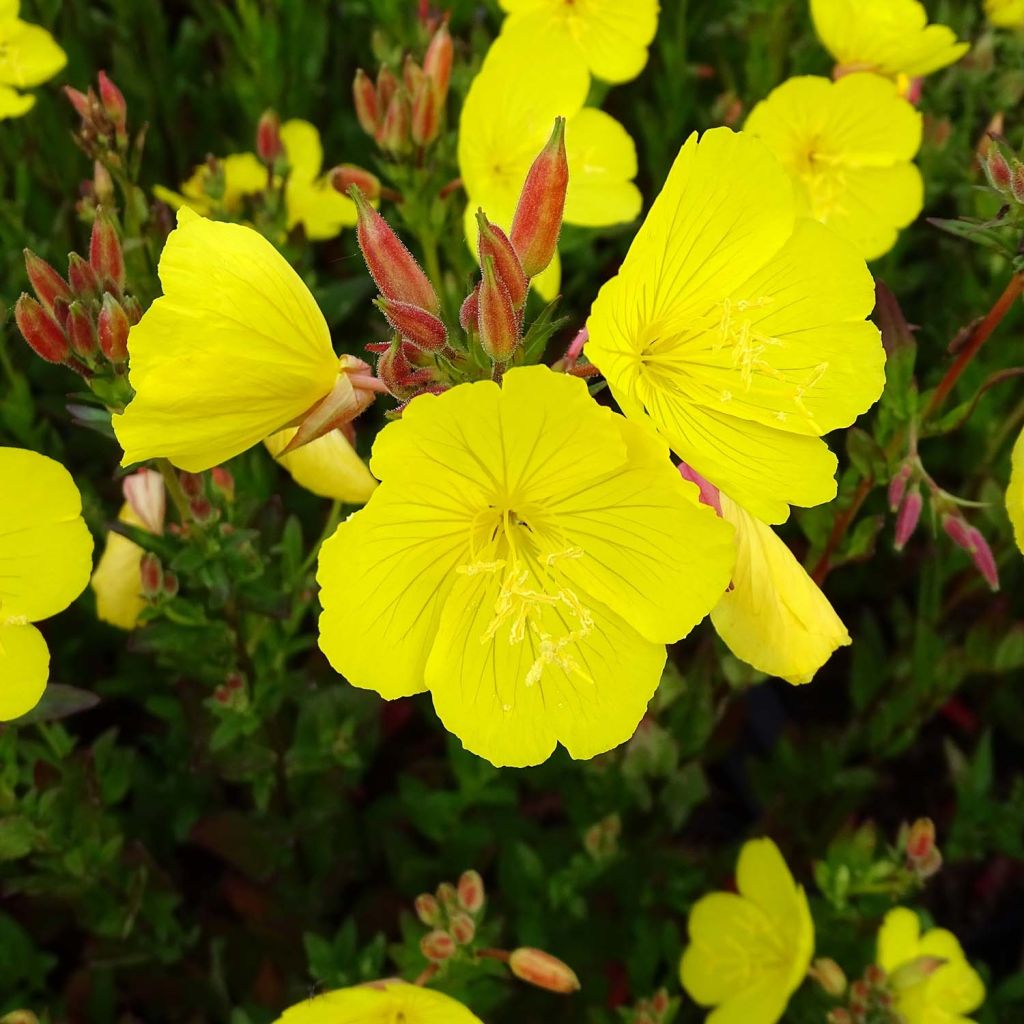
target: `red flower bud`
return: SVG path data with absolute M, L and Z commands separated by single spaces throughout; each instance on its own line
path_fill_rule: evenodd
M 888 499 L 890 510 L 895 513 L 902 505 L 908 484 L 913 472 L 911 465 L 905 462 L 900 467 L 890 482 L 888 490 Z
M 1012 174 L 1010 186 L 1013 197 L 1016 202 L 1020 204 L 1024 204 L 1024 163 L 1015 160 L 1012 170 Z
M 66 97 L 80 117 L 86 119 L 90 117 L 92 105 L 88 95 L 70 86 L 65 86 L 63 91 Z
M 515 308 L 519 311 L 525 303 L 528 291 L 528 281 L 517 254 L 508 237 L 498 226 L 491 223 L 482 210 L 478 210 L 477 217 L 479 232 L 479 253 L 481 261 L 489 257 L 493 259 L 497 275 L 507 290 Z
M 983 168 L 990 184 L 996 191 L 1004 194 L 1010 191 L 1012 180 L 1012 173 L 1009 164 L 996 145 L 992 145 L 989 150 L 983 162 Z
M 108 360 L 113 363 L 123 363 L 128 357 L 127 343 L 130 326 L 127 314 L 120 303 L 109 292 L 104 294 L 102 306 L 97 321 L 97 330 L 100 349 Z
M 411 139 L 417 146 L 426 146 L 438 137 L 440 130 L 440 113 L 441 109 L 435 87 L 430 79 L 423 78 L 412 95 L 411 120 Z
M 433 382 L 434 378 L 429 367 L 416 367 L 410 360 L 410 352 L 415 354 L 417 350 L 411 345 L 394 343 L 380 357 L 377 364 L 377 375 L 392 395 L 401 400 L 413 397 Z
M 915 531 L 919 522 L 923 506 L 923 500 L 919 490 L 916 488 L 905 497 L 897 517 L 894 542 L 896 551 L 901 551 L 905 546 Z
M 459 317 L 462 328 L 468 334 L 475 333 L 478 329 L 479 303 L 479 294 L 480 288 L 478 284 L 470 293 L 464 301 L 460 309 Z
M 971 541 L 969 535 L 969 527 L 965 520 L 957 514 L 948 513 L 942 517 L 941 525 L 944 531 L 957 546 L 966 551 L 971 552 Z
M 38 299 L 47 310 L 52 313 L 55 301 L 59 298 L 69 303 L 73 297 L 67 282 L 50 264 L 27 248 L 24 253 L 27 276 Z
M 408 151 L 410 143 L 410 125 L 411 115 L 408 95 L 404 88 L 397 91 L 388 105 L 380 128 L 375 136 L 376 142 L 386 152 L 398 155 Z
M 483 264 L 483 282 L 480 290 L 478 326 L 481 346 L 495 363 L 505 363 L 511 358 L 520 342 L 519 318 L 507 289 L 498 277 L 493 258 L 485 257 Z
M 436 892 L 437 898 L 444 907 L 450 910 L 454 910 L 458 905 L 458 896 L 456 887 L 449 882 L 443 882 L 438 887 Z
M 433 36 L 425 53 L 423 64 L 424 73 L 432 81 L 438 100 L 439 107 L 443 108 L 448 93 L 454 53 L 453 44 L 447 23 L 442 23 Z
M 379 69 L 376 86 L 376 91 L 381 121 L 398 89 L 398 79 L 386 65 Z
M 370 201 L 380 199 L 382 188 L 380 179 L 370 171 L 356 165 L 348 164 L 341 164 L 328 173 L 330 180 L 335 190 L 344 195 L 348 195 L 352 187 L 357 187 Z
M 449 933 L 436 928 L 421 938 L 420 947 L 421 951 L 426 958 L 433 962 L 442 962 L 453 956 L 456 950 L 456 942 Z
M 980 531 L 973 527 L 969 531 L 969 536 L 971 543 L 970 553 L 975 566 L 993 591 L 998 591 L 1000 587 L 998 570 L 994 556 L 987 541 Z
M 458 945 L 467 945 L 472 942 L 476 934 L 476 926 L 472 918 L 466 912 L 458 911 L 452 915 L 450 922 L 450 932 Z
M 26 342 L 41 358 L 52 363 L 63 363 L 70 352 L 68 340 L 59 324 L 43 308 L 38 302 L 26 293 L 22 293 L 15 305 L 15 320 Z
M 886 984 L 887 976 L 885 970 L 876 964 L 871 964 L 864 970 L 864 981 L 872 988 L 876 989 Z
M 112 121 L 119 136 L 124 136 L 126 132 L 127 108 L 125 99 L 121 91 L 110 79 L 102 69 L 98 75 L 99 93 L 101 102 L 105 111 Z
M 928 818 L 922 818 L 916 820 L 909 828 L 906 841 L 906 856 L 912 860 L 921 860 L 929 856 L 931 851 L 935 846 L 936 832 L 934 822 Z
M 509 961 L 509 966 L 513 974 L 518 978 L 537 987 L 561 994 L 568 994 L 579 990 L 581 986 L 575 973 L 563 962 L 543 951 L 531 948 L 519 948 L 512 952 Z
M 431 283 L 412 255 L 380 214 L 372 208 L 358 189 L 353 189 L 350 194 L 357 206 L 358 214 L 357 238 L 368 269 L 381 293 L 390 300 L 409 304 L 436 314 L 440 311 L 440 303 Z
M 108 215 L 99 211 L 93 224 L 90 243 L 90 263 L 102 285 L 110 285 L 119 295 L 125 284 L 125 267 L 122 247 L 115 224 Z
M 459 903 L 465 910 L 472 914 L 476 914 L 482 909 L 485 898 L 485 890 L 482 878 L 476 870 L 467 870 L 460 876 L 457 887 L 457 895 Z
M 151 552 L 145 552 L 142 557 L 140 565 L 140 572 L 142 591 L 145 596 L 151 598 L 159 594 L 164 588 L 164 577 L 162 568 L 159 558 Z
M 228 501 L 233 501 L 235 494 L 235 482 L 233 476 L 230 471 L 220 466 L 212 467 L 211 474 L 211 480 L 214 488 L 222 494 Z
M 565 118 L 558 117 L 548 142 L 531 167 L 519 199 L 513 221 L 510 237 L 527 277 L 532 278 L 544 270 L 550 263 L 555 253 L 561 227 L 569 175 L 565 146 Z
M 129 323 L 133 326 L 141 320 L 142 314 L 141 303 L 133 296 L 128 296 L 123 300 L 122 305 L 128 317 Z
M 432 314 L 416 306 L 381 298 L 374 302 L 385 316 L 392 327 L 404 338 L 425 351 L 437 351 L 443 349 L 447 343 L 447 330 L 443 322 Z
M 185 495 L 192 499 L 197 498 L 202 496 L 204 491 L 203 479 L 200 475 L 183 471 L 178 474 L 180 483 L 183 491 Z
M 70 305 L 66 325 L 66 332 L 73 352 L 87 362 L 91 361 L 95 357 L 97 350 L 97 339 L 95 326 L 91 316 L 81 301 L 76 300 Z
M 654 1012 L 660 1016 L 666 1013 L 670 1004 L 669 993 L 664 989 L 659 989 L 652 998 L 651 1003 L 651 1007 Z
M 405 87 L 410 96 L 415 94 L 420 85 L 425 79 L 424 73 L 422 69 L 411 56 L 411 54 L 407 54 L 403 63 L 402 76 L 402 80 Z
M 423 924 L 432 927 L 440 923 L 441 919 L 441 909 L 435 897 L 427 892 L 416 898 L 414 906 L 418 917 Z
M 380 108 L 377 90 L 368 75 L 361 68 L 357 70 L 353 85 L 353 97 L 355 109 L 359 123 L 365 133 L 372 136 L 376 133 L 380 126 Z
M 101 291 L 99 280 L 92 265 L 76 253 L 70 253 L 68 259 L 68 278 L 72 292 L 77 298 L 87 300 L 99 298 Z
M 261 116 L 258 122 L 256 136 L 256 145 L 257 153 L 261 161 L 266 164 L 272 164 L 284 153 L 284 149 L 280 134 L 280 119 L 274 110 L 267 110 Z
M 163 590 L 165 595 L 170 598 L 175 597 L 179 591 L 179 580 L 177 574 L 169 571 L 164 574 Z

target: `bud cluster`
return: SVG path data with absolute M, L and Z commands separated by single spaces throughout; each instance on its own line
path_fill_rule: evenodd
M 96 90 L 91 85 L 85 93 L 70 86 L 64 86 L 65 96 L 81 119 L 78 131 L 74 137 L 78 145 L 92 158 L 102 158 L 122 167 L 128 156 L 129 144 L 127 121 L 127 106 L 124 95 L 102 69 L 98 75 Z
M 909 824 L 903 822 L 897 840 L 897 851 L 905 857 L 906 867 L 922 882 L 935 875 L 941 868 L 943 861 L 941 853 L 936 843 L 936 829 L 933 821 L 928 818 L 920 818 Z
M 456 956 L 460 949 L 471 946 L 476 938 L 485 903 L 485 888 L 480 874 L 474 870 L 466 870 L 460 877 L 457 885 L 448 882 L 440 883 L 435 894 L 423 893 L 414 902 L 417 918 L 430 929 L 420 940 L 420 950 L 432 964 L 441 964 Z
M 671 1000 L 666 989 L 661 988 L 651 997 L 639 1000 L 631 1010 L 625 1012 L 625 1020 L 630 1024 L 664 1024 L 673 1019 L 678 1005 L 678 1000 Z
M 990 187 L 1004 199 L 1020 205 L 1024 205 L 1024 162 L 1011 152 L 1008 160 L 1002 149 L 1005 143 L 1001 136 L 993 133 L 990 137 L 990 142 L 979 158 Z
M 249 697 L 245 677 L 239 672 L 235 671 L 228 674 L 223 683 L 214 689 L 212 700 L 217 707 L 227 711 L 246 711 L 249 706 Z

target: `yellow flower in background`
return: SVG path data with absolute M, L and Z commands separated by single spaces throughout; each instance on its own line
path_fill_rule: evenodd
M 871 73 L 848 74 L 835 82 L 814 76 L 792 78 L 778 87 L 750 113 L 744 130 L 761 138 L 794 178 L 802 210 L 853 243 L 866 259 L 875 259 L 892 249 L 900 229 L 910 224 L 922 209 L 924 198 L 923 179 L 912 161 L 921 145 L 922 115 L 902 97 L 893 81 Z
M 35 97 L 21 91 L 41 84 L 56 75 L 66 64 L 66 54 L 49 32 L 39 26 L 25 22 L 19 18 L 19 0 L 0 0 L 0 120 L 21 116 L 28 112 L 35 104 Z
M 476 210 L 482 207 L 490 220 L 508 232 L 529 167 L 549 139 L 556 116 L 567 118 L 565 137 L 569 174 L 564 223 L 587 227 L 601 227 L 633 220 L 639 214 L 643 200 L 633 181 L 638 170 L 635 144 L 621 124 L 605 112 L 584 106 L 591 82 L 585 64 L 554 36 L 537 36 L 519 29 L 506 29 L 490 48 L 481 69 L 471 85 L 460 117 L 458 151 L 460 172 L 467 195 L 465 226 L 467 240 L 474 251 L 477 241 Z M 532 282 L 544 299 L 552 299 L 559 291 L 561 272 L 557 254 L 551 265 Z
M 981 978 L 968 962 L 956 936 L 947 930 L 936 928 L 921 933 L 920 921 L 914 912 L 906 908 L 897 908 L 887 913 L 878 936 L 877 963 L 888 973 L 896 998 L 896 1009 L 907 1024 L 974 1024 L 967 1015 L 981 1007 L 985 998 L 985 989 Z M 914 962 L 923 957 L 941 958 L 944 964 L 929 972 L 916 971 Z
M 958 42 L 954 30 L 944 25 L 928 25 L 926 8 L 917 0 L 811 0 L 811 12 L 818 37 L 843 71 L 872 71 L 902 81 L 927 75 L 956 62 L 969 50 L 971 44 Z
M 159 272 L 164 293 L 129 332 L 130 382 L 136 394 L 123 414 L 112 417 L 115 433 L 124 450 L 123 466 L 162 456 L 189 472 L 200 472 L 224 462 L 282 429 L 333 391 L 345 362 L 334 353 L 326 321 L 304 282 L 272 245 L 256 231 L 240 225 L 206 220 L 184 207 L 160 257 Z
M 849 244 L 813 220 L 799 217 L 790 178 L 760 140 L 721 127 L 687 140 L 616 277 L 603 286 L 588 320 L 588 356 L 601 369 L 625 415 L 652 423 L 681 458 L 755 517 L 772 524 L 786 520 L 790 504 L 812 506 L 834 498 L 836 460 L 820 436 L 849 424 L 879 398 L 884 382 L 884 354 L 878 330 L 866 320 L 874 305 L 874 284 L 863 260 Z
M 504 30 L 522 30 L 535 39 L 551 39 L 565 52 L 579 54 L 594 76 L 615 83 L 626 82 L 640 74 L 647 62 L 648 49 L 656 34 L 659 10 L 658 0 L 632 0 L 627 5 L 620 0 L 500 0 L 501 7 L 509 14 Z
M 141 573 L 143 549 L 123 535 L 112 531 L 108 534 L 106 546 L 90 582 L 96 598 L 98 618 L 118 628 L 129 631 L 135 629 L 146 602 L 142 592 Z M 124 482 L 125 501 L 118 515 L 120 521 L 159 536 L 163 531 L 166 500 L 163 479 L 157 471 L 142 469 L 126 478 Z
M 341 430 L 336 430 L 285 455 L 280 454 L 297 431 L 293 427 L 279 432 L 266 439 L 265 446 L 301 487 L 319 496 L 349 504 L 364 504 L 370 497 L 377 484 L 366 464 L 358 455 Z
M 231 154 L 218 161 L 222 178 L 218 185 L 222 190 L 215 199 L 211 192 L 216 174 L 208 163 L 198 165 L 191 176 L 182 184 L 180 194 L 159 185 L 153 188 L 154 195 L 176 210 L 186 206 L 197 213 L 206 216 L 220 211 L 235 216 L 242 212 L 245 197 L 262 191 L 267 186 L 267 169 L 255 154 L 250 153 Z
M 1024 431 L 1021 432 L 1014 446 L 1012 454 L 1010 481 L 1006 491 L 1005 504 L 1013 529 L 1016 542 L 1019 549 L 1024 553 Z
M 590 758 L 630 738 L 661 678 L 666 644 L 676 641 L 705 616 L 727 585 L 733 562 L 732 529 L 697 501 L 694 488 L 680 478 L 655 434 L 594 403 L 583 381 L 536 366 L 509 370 L 501 387 L 491 381 L 460 385 L 441 395 L 415 397 L 400 421 L 383 428 L 374 445 L 370 468 L 382 482 L 364 509 L 351 516 L 321 548 L 318 578 L 321 588 L 320 645 L 335 668 L 355 686 L 373 689 L 389 700 L 430 689 L 438 716 L 466 747 L 497 765 L 526 766 L 544 761 L 560 741 L 574 758 Z
M 985 0 L 985 13 L 991 23 L 999 27 L 1014 28 L 1024 28 L 1024 0 Z
M 481 1024 L 480 1020 L 462 1004 L 440 992 L 400 982 L 388 982 L 331 991 L 309 998 L 284 1011 L 275 1024 L 399 1024 Z
M 31 623 L 46 619 L 65 609 L 87 586 L 92 566 L 93 540 L 81 516 L 81 497 L 68 471 L 58 463 L 32 451 L 0 446 L 0 650 L 0 721 L 12 720 L 31 710 L 42 697 L 49 674 L 49 652 L 42 634 Z
M 717 891 L 701 898 L 692 909 L 689 920 L 690 943 L 681 961 L 681 982 L 688 993 L 700 1006 L 715 1007 L 705 1024 L 774 1024 L 782 1017 L 789 1000 L 806 975 L 814 951 L 814 927 L 804 890 L 796 884 L 775 843 L 768 838 L 748 841 L 740 852 L 736 875 L 738 894 Z

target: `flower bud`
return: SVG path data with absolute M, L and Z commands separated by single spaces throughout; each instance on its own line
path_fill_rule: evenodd
M 940 850 L 934 846 L 927 856 L 918 861 L 914 862 L 913 867 L 918 879 L 925 880 L 932 877 L 940 871 L 943 864 L 943 859 Z
M 284 148 L 280 133 L 280 120 L 275 111 L 267 109 L 261 116 L 257 124 L 256 141 L 257 154 L 264 164 L 271 165 L 284 153 Z
M 70 253 L 68 259 L 68 278 L 72 292 L 80 299 L 86 300 L 99 298 L 101 290 L 96 273 L 92 265 L 76 253 Z
M 204 494 L 204 487 L 202 475 L 181 471 L 178 475 L 182 490 L 186 496 L 192 499 L 200 497 Z
M 669 1008 L 670 1002 L 669 994 L 666 989 L 662 988 L 655 993 L 651 1000 L 651 1008 L 659 1017 L 665 1014 Z
M 808 972 L 809 976 L 829 995 L 837 998 L 843 995 L 847 986 L 847 979 L 841 967 L 832 958 L 818 958 L 812 964 Z
M 430 79 L 423 78 L 412 95 L 410 130 L 412 141 L 418 146 L 428 145 L 436 139 L 440 132 L 440 106 L 436 90 Z
M 506 363 L 513 355 L 520 341 L 520 329 L 519 318 L 507 289 L 498 278 L 493 259 L 487 256 L 483 263 L 483 281 L 480 291 L 478 325 L 481 345 L 489 357 L 496 363 Z
M 133 296 L 128 296 L 123 300 L 122 305 L 128 317 L 130 325 L 133 326 L 141 320 L 142 314 L 142 309 L 138 299 Z
M 65 328 L 72 351 L 86 362 L 90 362 L 97 353 L 97 340 L 96 331 L 92 318 L 82 303 L 77 300 L 70 305 Z
M 419 920 L 425 925 L 432 927 L 440 923 L 442 917 L 440 905 L 435 897 L 427 892 L 416 898 L 414 906 Z
M 1024 205 L 1024 164 L 1019 161 L 1015 160 L 1012 169 L 1010 188 L 1014 200 L 1019 204 Z
M 472 942 L 476 934 L 476 926 L 472 918 L 466 912 L 458 911 L 451 916 L 450 923 L 450 932 L 458 945 L 467 945 Z
M 90 118 L 92 113 L 92 104 L 89 96 L 81 91 L 65 85 L 63 90 L 66 97 L 73 107 L 76 112 L 81 118 L 86 119 Z
M 405 88 L 410 96 L 414 95 L 425 78 L 423 70 L 416 62 L 410 54 L 406 54 L 403 64 L 402 75 L 402 81 Z
M 971 527 L 967 533 L 971 542 L 971 557 L 976 568 L 986 581 L 992 591 L 998 591 L 1000 587 L 998 570 L 993 553 L 986 539 L 977 528 Z
M 436 963 L 442 962 L 453 956 L 456 951 L 456 944 L 451 935 L 441 929 L 436 929 L 424 935 L 420 942 L 420 949 L 424 956 L 429 960 Z
M 110 173 L 102 163 L 98 159 L 94 162 L 93 181 L 93 194 L 97 203 L 101 205 L 111 205 L 114 200 L 114 185 Z
M 405 303 L 395 302 L 382 297 L 374 302 L 388 320 L 389 324 L 405 339 L 424 351 L 437 351 L 443 349 L 447 343 L 447 330 L 443 322 L 432 314 L 418 307 Z
M 189 504 L 189 508 L 192 519 L 198 524 L 202 526 L 214 522 L 217 517 L 218 513 L 213 507 L 211 502 L 205 497 L 198 497 L 191 500 Z
M 459 319 L 463 330 L 468 334 L 475 333 L 478 329 L 479 305 L 479 296 L 480 288 L 478 284 L 469 294 L 460 308 Z
M 159 472 L 143 468 L 125 477 L 122 485 L 122 489 L 125 499 L 148 531 L 156 535 L 163 534 L 166 505 L 166 494 L 163 478 Z
M 471 869 L 462 873 L 458 881 L 457 890 L 458 901 L 462 908 L 472 914 L 477 914 L 482 909 L 485 899 L 485 889 L 482 877 L 477 871 Z
M 151 552 L 144 552 L 140 564 L 140 575 L 142 591 L 147 598 L 154 598 L 164 590 L 164 577 L 162 568 L 159 558 Z
M 40 302 L 47 311 L 52 313 L 55 301 L 59 298 L 69 303 L 73 297 L 68 284 L 60 274 L 47 262 L 27 248 L 23 250 L 28 279 Z
M 211 469 L 211 481 L 214 488 L 229 502 L 234 500 L 235 494 L 235 483 L 234 478 L 230 471 L 221 466 L 216 466 Z
M 826 1024 L 853 1024 L 853 1019 L 849 1011 L 843 1008 L 837 1008 L 830 1011 L 826 1018 Z
M 343 164 L 336 167 L 329 172 L 329 178 L 334 189 L 347 197 L 353 186 L 357 188 L 371 201 L 379 199 L 382 191 L 380 179 L 370 171 L 356 165 L 348 164 Z
M 443 108 L 448 93 L 454 54 L 453 42 L 446 22 L 443 22 L 433 35 L 425 54 L 423 64 L 423 72 L 432 81 L 438 101 L 439 107 Z
M 488 257 L 493 259 L 496 272 L 498 277 L 507 290 L 515 309 L 519 311 L 525 303 L 528 291 L 528 281 L 516 251 L 508 237 L 500 228 L 489 221 L 481 209 L 477 213 L 479 254 L 481 263 Z
M 384 65 L 379 70 L 376 85 L 376 90 L 381 118 L 388 108 L 398 89 L 400 83 L 388 66 Z
M 15 305 L 15 320 L 25 340 L 35 353 L 45 360 L 52 363 L 63 363 L 70 352 L 69 341 L 60 326 L 43 308 L 38 302 L 26 293 L 22 293 Z
M 388 105 L 380 128 L 375 136 L 376 141 L 383 150 L 394 155 L 400 155 L 408 151 L 410 143 L 410 124 L 411 116 L 409 98 L 404 88 L 400 88 L 395 94 Z
M 99 211 L 93 224 L 90 242 L 90 253 L 89 262 L 96 274 L 102 286 L 111 285 L 119 295 L 125 284 L 125 267 L 122 247 L 115 224 L 107 214 Z
M 512 972 L 517 978 L 535 986 L 555 993 L 566 994 L 578 991 L 581 987 L 577 977 L 568 965 L 547 953 L 538 949 L 530 948 L 518 948 L 510 954 L 509 965 Z
M 377 364 L 377 375 L 391 394 L 401 400 L 411 398 L 433 382 L 433 376 L 429 368 L 414 366 L 410 360 L 410 351 L 415 355 L 416 350 L 413 346 L 404 344 L 399 341 L 389 346 L 380 357 Z
M 355 109 L 359 123 L 365 133 L 372 136 L 379 130 L 381 122 L 378 91 L 367 74 L 360 67 L 357 71 L 353 84 L 353 97 Z
M 382 295 L 390 300 L 416 306 L 436 315 L 440 309 L 440 304 L 433 286 L 413 256 L 379 213 L 371 207 L 361 192 L 353 187 L 350 194 L 356 204 L 358 213 L 357 238 L 368 269 Z
M 993 189 L 1004 194 L 1010 191 L 1012 183 L 1012 174 L 1010 166 L 998 147 L 994 144 L 989 150 L 982 165 L 988 180 Z
M 450 911 L 458 908 L 458 896 L 456 888 L 451 882 L 442 882 L 438 887 L 436 891 L 436 895 L 439 902 L 443 907 Z
M 531 167 L 520 195 L 513 221 L 510 237 L 527 278 L 531 278 L 542 272 L 550 263 L 555 253 L 562 222 L 569 173 L 565 145 L 565 118 L 559 117 L 548 142 Z
M 908 484 L 913 472 L 912 466 L 905 461 L 900 467 L 890 482 L 888 490 L 888 499 L 890 510 L 895 513 L 902 504 Z
M 104 294 L 102 306 L 97 319 L 97 330 L 100 349 L 108 360 L 113 363 L 123 363 L 129 355 L 127 345 L 130 326 L 127 315 L 119 302 L 109 292 Z
M 163 591 L 164 595 L 169 598 L 174 598 L 178 594 L 180 585 L 177 574 L 173 572 L 164 572 Z
M 915 531 L 919 522 L 923 506 L 923 501 L 920 491 L 916 488 L 906 495 L 897 517 L 894 542 L 896 550 L 901 552 Z
M 885 985 L 887 980 L 887 975 L 885 970 L 876 964 L 871 964 L 865 969 L 863 977 L 866 984 L 871 988 L 876 989 Z
M 924 955 L 902 965 L 892 972 L 889 978 L 890 987 L 897 993 L 913 987 L 926 979 L 947 962 L 943 957 Z
M 99 96 L 104 110 L 113 122 L 118 136 L 123 138 L 126 133 L 127 107 L 125 99 L 121 91 L 110 79 L 102 69 L 98 74 Z
M 908 830 L 906 840 L 905 849 L 907 857 L 911 860 L 922 860 L 927 857 L 935 846 L 936 832 L 934 822 L 928 818 L 920 818 L 915 820 Z

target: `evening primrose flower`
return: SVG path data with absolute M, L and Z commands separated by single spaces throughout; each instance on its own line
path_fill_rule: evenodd
M 1019 549 L 1024 553 L 1024 430 L 1015 443 L 1012 454 L 1010 480 L 1006 493 L 1005 504 L 1013 529 L 1016 542 Z
M 318 578 L 321 588 L 320 645 L 335 668 L 355 686 L 377 690 L 386 700 L 430 690 L 440 720 L 470 750 L 498 765 L 526 766 L 544 761 L 560 741 L 574 758 L 589 758 L 620 744 L 634 732 L 661 677 L 667 644 L 686 634 L 708 611 L 727 586 L 733 560 L 732 529 L 699 503 L 694 490 L 673 468 L 657 436 L 592 401 L 584 381 L 533 365 L 506 372 L 501 387 L 487 380 L 412 399 L 401 420 L 383 428 L 374 445 L 370 468 L 382 482 L 364 509 L 351 516 L 321 548 Z
M 294 427 L 273 434 L 263 442 L 269 451 L 301 487 L 319 496 L 348 504 L 364 504 L 369 498 L 377 484 L 366 464 L 359 456 L 341 430 L 335 430 L 293 451 L 282 454 L 296 432 Z
M 123 414 L 113 416 L 114 431 L 124 450 L 124 466 L 159 456 L 190 472 L 200 472 L 224 462 L 306 416 L 336 426 L 360 413 L 374 397 L 364 362 L 334 354 L 326 321 L 304 282 L 271 244 L 257 232 L 241 225 L 206 220 L 184 207 L 160 257 L 159 272 L 164 293 L 129 332 L 130 382 L 136 394 Z
M 31 710 L 41 698 L 49 675 L 49 651 L 42 635 L 33 624 L 65 609 L 88 586 L 93 540 L 81 516 L 81 497 L 68 471 L 60 464 L 35 452 L 9 447 L 0 448 L 0 581 L 0 720 L 12 720 Z
M 56 74 L 66 65 L 66 54 L 49 32 L 39 26 L 25 22 L 19 18 L 19 0 L 0 0 L 0 120 L 21 116 L 29 111 L 35 103 L 35 96 L 19 91 L 42 84 Z
M 871 73 L 856 73 L 833 81 L 813 76 L 792 78 L 778 87 L 750 113 L 745 130 L 761 138 L 794 178 L 801 209 L 853 243 L 866 259 L 877 258 L 892 249 L 899 230 L 911 223 L 923 207 L 924 193 L 922 176 L 912 162 L 921 144 L 923 116 L 901 96 L 893 81 Z
M 626 82 L 640 74 L 647 62 L 648 49 L 657 31 L 659 7 L 657 0 L 635 0 L 625 5 L 619 0 L 586 0 L 585 4 L 571 0 L 500 0 L 501 6 L 509 14 L 505 30 L 521 29 L 535 39 L 553 39 L 564 52 L 579 54 L 594 76 L 615 83 Z
M 570 174 L 563 223 L 587 227 L 599 227 L 633 220 L 640 213 L 642 198 L 633 180 L 638 172 L 635 145 L 622 125 L 605 112 L 584 106 L 591 82 L 584 62 L 554 36 L 537 36 L 516 28 L 507 28 L 492 45 L 462 107 L 459 130 L 458 160 L 467 198 L 465 233 L 471 249 L 477 245 L 477 209 L 483 208 L 491 222 L 509 232 L 520 191 L 532 163 L 549 138 L 556 116 L 566 117 L 565 139 Z M 557 254 L 550 267 L 531 282 L 545 299 L 553 298 L 560 286 L 560 266 Z
M 155 196 L 176 210 L 185 206 L 206 217 L 218 212 L 236 216 L 243 212 L 245 197 L 262 191 L 267 186 L 267 169 L 254 153 L 241 153 L 228 155 L 218 161 L 219 171 L 222 176 L 220 193 L 216 198 L 210 193 L 215 172 L 209 163 L 205 162 L 195 167 L 192 174 L 182 185 L 180 194 L 157 184 L 153 189 Z
M 1024 0 L 985 0 L 985 12 L 988 19 L 994 26 L 1009 28 L 1024 28 Z
M 480 1020 L 461 1003 L 437 991 L 395 981 L 329 991 L 307 999 L 284 1011 L 274 1024 L 408 1024 L 481 1024 Z
M 944 25 L 928 25 L 926 8 L 917 0 L 811 0 L 811 12 L 818 37 L 837 63 L 837 72 L 870 71 L 898 80 L 905 87 L 911 79 L 924 76 L 956 62 L 969 50 L 969 43 L 958 42 L 954 30 Z
M 692 909 L 689 920 L 690 943 L 681 961 L 681 982 L 688 993 L 700 1006 L 715 1007 L 705 1024 L 773 1024 L 781 1018 L 791 996 L 806 975 L 814 951 L 814 927 L 804 890 L 796 884 L 775 843 L 767 838 L 748 841 L 741 850 L 736 875 L 738 893 L 716 892 L 702 897 Z
M 900 907 L 887 912 L 878 936 L 877 963 L 887 972 L 896 1000 L 895 1008 L 907 1024 L 974 1024 L 967 1015 L 981 1007 L 985 997 L 984 983 L 967 960 L 956 936 L 944 929 L 934 928 L 922 933 L 919 919 L 913 911 Z M 930 970 L 920 971 L 921 958 L 937 958 L 946 962 Z
M 652 423 L 682 459 L 753 515 L 771 524 L 786 520 L 789 504 L 810 506 L 831 500 L 836 495 L 835 458 L 821 439 L 823 433 L 849 424 L 879 398 L 884 382 L 884 354 L 878 330 L 865 319 L 874 306 L 874 284 L 863 260 L 849 244 L 814 220 L 799 217 L 792 182 L 760 140 L 719 127 L 685 142 L 663 189 L 637 235 L 617 276 L 603 286 L 588 320 L 588 356 L 602 371 L 625 415 Z

